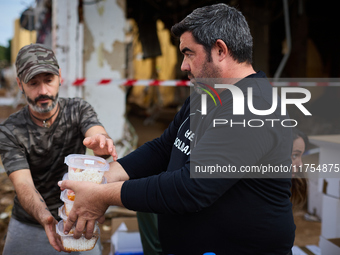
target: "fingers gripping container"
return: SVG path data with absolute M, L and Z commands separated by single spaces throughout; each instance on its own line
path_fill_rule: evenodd
M 109 165 L 105 159 L 99 157 L 87 155 L 77 154 L 71 154 L 66 157 L 64 162 L 68 165 L 68 176 L 69 180 L 80 181 L 88 181 L 100 184 L 103 180 L 104 172 L 109 170 Z
M 66 211 L 65 212 L 65 207 L 64 205 L 58 208 L 58 214 L 63 221 L 63 222 L 64 228 L 66 223 L 67 218 Z M 69 234 L 73 234 L 74 228 L 74 227 L 70 230 Z M 98 224 L 96 221 L 96 226 L 98 226 Z
M 75 197 L 75 193 L 72 190 L 66 189 L 65 190 L 61 192 L 60 199 L 64 202 L 65 208 L 65 212 L 66 216 L 68 216 L 73 206 Z M 65 173 L 62 180 L 68 180 L 68 173 Z M 104 177 L 103 176 L 101 184 L 106 184 L 107 182 L 106 178 Z
M 72 228 L 69 234 L 65 235 L 64 232 L 64 222 L 62 219 L 56 226 L 56 233 L 60 235 L 62 243 L 66 251 L 70 252 L 77 251 L 87 251 L 93 249 L 99 237 L 100 233 L 100 231 L 98 226 L 96 223 L 93 235 L 94 236 L 90 239 L 86 239 L 84 234 L 78 239 L 74 239 L 73 234 Z

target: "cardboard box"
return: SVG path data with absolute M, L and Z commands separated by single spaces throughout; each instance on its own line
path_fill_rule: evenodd
M 320 236 L 319 246 L 321 251 L 321 254 L 324 255 L 336 255 L 340 254 L 340 238 L 330 239 L 328 239 L 322 236 Z
M 333 238 L 340 238 L 340 199 L 332 197 L 327 195 L 323 195 L 323 208 L 322 210 L 323 216 L 321 228 L 321 234 L 323 237 L 328 239 Z
M 129 210 L 123 207 L 117 206 L 109 206 L 106 212 L 105 213 L 105 217 L 113 219 L 111 218 L 126 217 L 136 217 L 136 212 L 131 210 Z
M 138 222 L 136 217 L 121 217 L 117 218 L 113 218 L 111 221 L 111 229 L 112 233 L 111 240 L 111 254 L 116 255 L 143 255 L 143 250 L 140 235 L 138 227 Z
M 321 251 L 319 247 L 315 245 L 307 245 L 302 247 L 298 246 L 293 246 L 292 251 L 293 255 L 321 255 Z

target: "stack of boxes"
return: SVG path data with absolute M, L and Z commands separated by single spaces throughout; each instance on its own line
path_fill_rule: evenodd
M 140 235 L 138 226 L 138 222 L 136 217 L 118 217 L 112 219 L 111 224 L 111 229 L 112 233 L 111 240 L 111 246 L 110 255 L 143 255 L 143 249 Z
M 314 166 L 313 173 L 309 168 L 309 175 L 313 176 L 313 179 L 318 179 L 318 191 L 322 197 L 322 217 L 321 234 L 319 244 L 322 255 L 327 255 L 340 254 L 340 135 L 329 135 L 325 136 L 316 136 L 310 137 L 310 142 L 319 146 L 320 150 L 319 160 L 319 164 Z
M 63 180 L 84 181 L 95 182 L 93 183 L 101 184 L 99 183 L 105 184 L 106 180 L 104 176 L 105 171 L 109 170 L 109 164 L 103 159 L 99 157 L 91 156 L 87 155 L 71 154 L 65 158 L 65 162 L 68 166 L 68 173 L 64 174 Z M 100 234 L 98 225 L 96 224 L 94 231 L 93 237 L 90 239 L 86 239 L 84 235 L 78 239 L 73 238 L 73 230 L 71 229 L 70 233 L 66 235 L 64 233 L 64 225 L 70 212 L 72 209 L 75 197 L 75 193 L 71 190 L 66 189 L 61 192 L 61 199 L 65 204 L 59 208 L 59 215 L 62 219 L 56 226 L 57 233 L 61 236 L 61 240 L 66 251 L 87 251 L 93 249 L 98 239 Z

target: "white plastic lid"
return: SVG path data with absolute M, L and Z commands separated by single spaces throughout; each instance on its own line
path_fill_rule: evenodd
M 73 234 L 70 234 L 70 233 L 66 235 L 64 233 L 64 221 L 62 220 L 60 220 L 56 226 L 56 230 L 57 234 L 58 234 L 63 237 L 68 236 L 73 236 Z M 100 230 L 97 224 L 95 224 L 93 235 L 94 236 L 99 236 L 100 232 Z M 72 229 L 74 228 L 73 226 Z
M 65 173 L 62 179 L 62 181 L 67 180 L 69 180 L 68 175 L 68 173 Z M 105 176 L 103 176 L 103 180 L 102 180 L 101 184 L 107 184 L 107 180 Z
M 90 168 L 94 170 L 103 171 L 107 171 L 109 170 L 109 166 L 108 162 L 104 159 L 100 157 L 88 155 L 78 154 L 71 154 L 66 157 L 65 158 L 64 163 L 65 163 L 69 166 L 75 168 L 83 169 Z

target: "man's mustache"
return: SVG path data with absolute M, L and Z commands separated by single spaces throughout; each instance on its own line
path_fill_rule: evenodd
M 55 98 L 52 96 L 45 95 L 41 95 L 37 97 L 36 97 L 34 101 L 35 101 L 36 104 L 39 100 L 44 99 L 49 99 L 53 101 L 54 101 Z

